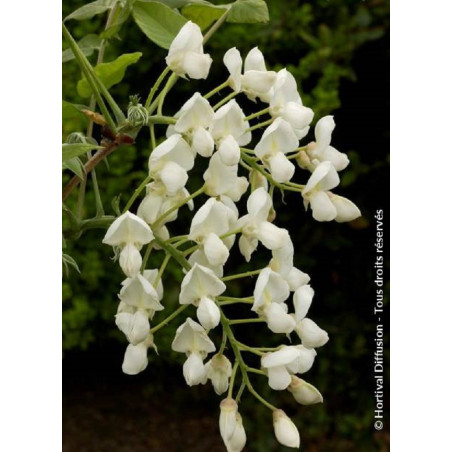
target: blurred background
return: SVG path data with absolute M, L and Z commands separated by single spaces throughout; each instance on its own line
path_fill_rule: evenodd
M 374 301 L 375 211 L 383 208 L 386 228 L 385 250 L 389 250 L 389 0 L 318 0 L 314 1 L 268 0 L 270 24 L 223 25 L 210 41 L 206 49 L 214 61 L 208 81 L 179 82 L 167 98 L 166 111 L 173 114 L 196 90 L 206 93 L 224 80 L 227 74 L 221 60 L 225 51 L 235 45 L 243 55 L 256 45 L 264 52 L 268 68 L 276 70 L 286 66 L 297 78 L 304 103 L 316 112 L 315 121 L 327 114 L 333 114 L 336 122 L 332 145 L 349 156 L 351 163 L 341 175 L 341 184 L 335 192 L 352 200 L 360 207 L 363 217 L 349 224 L 317 223 L 304 210 L 301 197 L 296 193 L 286 193 L 284 200 L 276 196 L 277 224 L 289 228 L 296 249 L 295 262 L 297 267 L 310 274 L 315 296 L 309 315 L 331 335 L 328 344 L 320 349 L 314 367 L 302 377 L 318 388 L 324 396 L 324 404 L 307 407 L 298 406 L 290 394 L 270 392 L 264 377 L 253 375 L 253 383 L 263 395 L 293 418 L 300 430 L 303 450 L 311 452 L 368 452 L 389 450 L 389 357 L 385 354 L 385 428 L 376 433 L 373 426 L 374 394 L 373 359 L 375 331 Z M 161 355 L 150 354 L 149 368 L 137 377 L 122 374 L 121 365 L 127 342 L 114 323 L 119 285 L 123 278 L 118 265 L 113 262 L 111 248 L 100 244 L 105 230 L 88 230 L 78 240 L 68 241 L 66 250 L 77 262 L 82 274 L 72 271 L 63 280 L 63 431 L 65 452 L 214 452 L 225 450 L 218 429 L 219 402 L 223 398 L 215 395 L 210 384 L 188 388 L 182 376 L 183 356 L 169 350 L 179 320 L 159 331 L 155 339 Z M 164 66 L 166 51 L 154 46 L 131 20 L 107 49 L 105 61 L 110 61 L 122 53 L 140 51 L 143 55 L 139 63 L 130 67 L 123 82 L 110 91 L 125 110 L 130 94 L 138 94 L 145 99 L 149 89 Z M 148 136 L 145 131 L 139 135 L 136 145 L 117 150 L 109 158 L 109 165 L 99 165 L 97 173 L 107 215 L 114 214 L 110 204 L 119 193 L 124 203 L 146 175 L 149 152 Z M 274 440 L 270 412 L 246 392 L 240 408 L 248 438 L 246 451 L 288 451 Z M 278 345 L 278 337 L 259 324 L 246 327 L 236 326 L 237 335 L 244 343 Z M 85 99 L 78 98 L 75 86 L 81 75 L 74 61 L 63 65 L 63 98 L 69 102 L 86 103 Z M 166 305 L 176 306 L 181 275 L 177 267 L 169 265 L 164 278 Z M 77 39 L 102 29 L 106 17 L 98 16 L 86 22 L 71 21 L 68 26 Z M 63 141 L 69 132 L 86 130 L 85 120 L 66 112 L 63 116 Z M 170 225 L 171 232 L 180 234 L 187 230 L 191 216 L 187 210 L 182 210 L 178 221 Z M 232 294 L 244 296 L 252 294 L 254 279 L 230 285 Z M 225 270 L 246 270 L 243 260 L 235 248 Z M 89 182 L 84 214 L 87 219 L 95 215 L 94 197 Z M 253 256 L 253 269 L 268 263 L 269 254 L 263 249 Z M 84 4 L 83 0 L 63 1 L 63 16 Z M 190 175 L 188 190 L 201 186 L 202 169 Z M 389 294 L 389 253 L 385 252 L 385 305 Z M 386 306 L 384 320 L 386 351 L 389 345 L 389 312 Z M 246 112 L 257 111 L 240 96 L 240 102 Z M 155 253 L 150 260 L 156 267 L 162 257 Z M 68 201 L 69 205 L 76 202 L 75 192 Z M 212 335 L 218 344 L 219 331 Z M 156 131 L 162 137 L 165 128 Z

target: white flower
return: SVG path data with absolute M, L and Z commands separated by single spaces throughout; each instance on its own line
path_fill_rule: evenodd
M 149 243 L 154 239 L 154 235 L 148 225 L 139 217 L 129 212 L 125 212 L 112 223 L 106 233 L 102 243 L 121 248 L 119 262 L 122 269 L 127 276 L 133 276 L 137 274 L 141 266 L 142 259 L 139 251 L 143 245 Z
M 187 76 L 193 79 L 206 79 L 208 75 L 212 61 L 211 57 L 203 52 L 203 36 L 199 27 L 189 20 L 181 29 L 171 44 L 168 55 L 166 58 L 166 63 L 178 76 L 183 77 Z
M 297 362 L 300 356 L 299 350 L 294 346 L 283 346 L 281 349 L 275 352 L 267 353 L 261 360 L 261 364 L 263 368 L 267 369 L 270 387 L 275 390 L 283 390 L 287 388 L 291 381 L 291 374 L 287 368 L 289 364 Z
M 293 300 L 295 311 L 295 320 L 298 322 L 302 320 L 306 315 L 310 307 L 314 295 L 314 291 L 310 285 L 303 285 L 296 290 L 294 294 Z
M 315 322 L 308 318 L 305 318 L 298 322 L 295 329 L 297 333 L 302 341 L 303 346 L 310 348 L 316 348 L 320 347 L 324 345 L 328 342 L 329 338 L 328 333 L 324 330 L 319 327 Z
M 300 373 L 305 373 L 312 367 L 316 354 L 314 349 L 307 348 L 302 345 L 296 346 L 283 346 L 278 350 L 264 355 L 261 360 L 261 364 L 263 368 L 267 369 L 270 387 L 275 390 L 283 390 L 287 388 L 291 381 L 291 374 Z
M 146 311 L 151 319 L 156 311 L 159 311 L 164 309 L 159 300 L 159 295 L 153 286 L 145 276 L 139 274 L 131 278 L 127 278 L 122 284 L 122 287 L 119 296 L 120 300 L 129 306 Z
M 329 196 L 332 203 L 336 209 L 337 214 L 334 220 L 337 222 L 348 222 L 353 220 L 361 216 L 361 213 L 358 207 L 351 201 L 343 197 L 336 195 L 332 193 L 328 193 Z
M 292 267 L 292 268 L 289 272 L 286 278 L 285 278 L 289 285 L 291 291 L 295 291 L 299 288 L 309 283 L 310 279 L 309 275 L 303 272 L 297 268 L 296 267 Z
M 172 349 L 177 352 L 186 353 L 188 357 L 183 367 L 183 373 L 187 383 L 190 386 L 198 384 L 204 384 L 207 380 L 207 375 L 202 361 L 206 357 L 207 353 L 215 351 L 215 346 L 208 336 L 203 327 L 188 317 L 183 325 L 179 326 L 172 344 Z
M 185 135 L 191 142 L 192 150 L 205 157 L 211 157 L 214 147 L 214 142 L 212 137 L 207 130 L 210 126 L 214 117 L 214 112 L 208 101 L 197 91 L 181 108 L 175 116 L 177 121 L 173 128 L 174 132 Z
M 196 264 L 209 268 L 220 278 L 222 277 L 224 272 L 223 269 L 223 265 L 216 265 L 214 266 L 210 264 L 203 250 L 199 249 L 190 255 L 188 261 L 192 267 Z
M 295 171 L 295 167 L 287 158 L 285 154 L 296 150 L 299 144 L 298 139 L 289 123 L 281 118 L 277 118 L 264 132 L 259 142 L 255 148 L 255 153 L 269 169 L 275 181 L 281 183 L 290 181 Z
M 321 394 L 314 386 L 299 378 L 295 376 L 292 376 L 291 384 L 289 385 L 288 389 L 292 394 L 296 401 L 302 405 L 311 405 L 323 402 L 323 398 Z
M 330 161 L 336 170 L 340 171 L 344 169 L 348 166 L 349 162 L 347 155 L 338 151 L 330 145 L 332 132 L 335 127 L 333 116 L 325 116 L 318 121 L 315 128 L 315 135 L 316 139 L 315 143 L 310 143 L 306 152 L 309 156 L 314 167 L 315 167 L 321 162 Z
M 277 273 L 267 267 L 260 272 L 255 285 L 254 294 L 254 303 L 251 309 L 252 311 L 260 313 L 264 311 L 271 303 L 282 303 L 289 297 L 290 293 L 288 283 Z
M 201 384 L 205 384 L 207 380 L 207 376 L 205 370 L 202 357 L 200 353 L 196 352 L 193 352 L 188 355 L 188 357 L 183 366 L 183 374 L 185 379 L 188 386 L 191 386 Z
M 239 219 L 238 226 L 243 231 L 239 241 L 240 251 L 245 258 L 249 263 L 252 253 L 256 250 L 259 239 L 269 250 L 280 248 L 286 244 L 290 240 L 289 235 L 287 230 L 278 227 L 267 221 L 272 205 L 272 201 L 270 196 L 263 187 L 253 191 L 249 197 L 247 203 L 248 214 Z
M 231 376 L 232 370 L 231 362 L 229 360 L 226 356 L 217 354 L 213 356 L 211 360 L 206 363 L 205 368 L 207 376 L 212 382 L 215 392 L 220 395 L 227 391 L 229 384 L 229 377 Z
M 210 132 L 216 143 L 220 143 L 225 138 L 231 135 L 240 146 L 246 146 L 251 140 L 251 133 L 248 129 L 250 128 L 249 122 L 245 120 L 245 114 L 235 100 L 234 98 L 227 103 L 215 112 L 213 121 L 210 128 Z
M 116 324 L 121 331 L 125 334 L 128 340 L 132 345 L 136 345 L 139 343 L 144 341 L 147 337 L 150 329 L 149 320 L 147 313 L 142 310 L 137 310 L 134 314 L 126 312 L 120 312 L 116 314 L 115 319 Z
M 332 221 L 337 215 L 337 210 L 326 192 L 336 187 L 340 181 L 337 172 L 331 162 L 326 161 L 319 164 L 310 177 L 305 187 L 302 192 L 305 208 L 310 205 L 313 214 L 313 218 L 319 221 Z
M 270 262 L 269 267 L 274 271 L 278 273 L 285 279 L 289 278 L 290 273 L 294 267 L 293 265 L 294 247 L 292 241 L 289 236 L 289 240 L 283 247 L 272 250 L 272 258 Z
M 240 200 L 241 196 L 246 192 L 249 184 L 246 177 L 238 177 L 238 165 L 228 165 L 224 163 L 219 152 L 215 152 L 210 159 L 209 165 L 203 176 L 205 183 L 206 194 L 213 197 L 224 195 L 226 195 L 236 202 Z
M 242 59 L 239 51 L 235 47 L 230 49 L 225 53 L 223 61 L 230 74 L 229 81 L 232 89 L 236 92 L 244 92 L 248 98 L 254 101 L 258 97 L 266 103 L 269 99 L 269 93 L 276 79 L 276 73 L 273 71 L 267 71 L 263 55 L 261 51 L 256 47 L 251 50 L 245 59 L 244 70 L 243 76 L 241 73 L 242 67 Z
M 295 329 L 296 323 L 293 315 L 288 314 L 288 306 L 284 303 L 278 303 L 272 302 L 263 310 L 263 315 L 270 330 L 275 333 L 280 333 L 289 334 Z
M 229 250 L 225 243 L 219 237 L 229 232 L 235 225 L 237 221 L 237 213 L 222 202 L 218 201 L 214 198 L 209 198 L 193 217 L 188 238 L 202 244 L 203 250 L 208 261 L 212 266 L 223 265 L 226 261 L 229 255 Z
M 129 344 L 126 350 L 123 362 L 122 367 L 123 372 L 129 375 L 135 375 L 145 370 L 148 364 L 147 352 L 148 346 L 145 342 L 143 342 L 136 345 Z
M 191 270 L 186 274 L 182 282 L 179 300 L 180 304 L 192 304 L 198 307 L 197 313 L 198 319 L 203 327 L 208 330 L 217 326 L 220 321 L 220 312 L 218 307 L 215 303 L 213 299 L 217 296 L 223 293 L 226 288 L 225 284 L 219 279 L 211 269 L 195 264 Z
M 285 446 L 293 448 L 300 448 L 300 437 L 298 429 L 288 416 L 287 416 L 283 410 L 278 409 L 273 411 L 273 423 L 275 435 L 279 443 Z
M 162 181 L 166 188 L 169 194 L 173 195 L 185 186 L 188 178 L 187 171 L 193 168 L 194 162 L 194 157 L 193 152 L 188 144 L 180 134 L 173 134 L 154 149 L 149 158 L 149 174 L 156 179 Z
M 314 116 L 313 110 L 302 105 L 302 101 L 297 89 L 297 85 L 295 79 L 292 74 L 285 69 L 283 69 L 278 72 L 272 92 L 270 103 L 270 114 L 274 117 L 280 117 L 287 121 L 292 127 L 298 139 L 301 139 L 306 136 L 309 130 L 309 126 Z

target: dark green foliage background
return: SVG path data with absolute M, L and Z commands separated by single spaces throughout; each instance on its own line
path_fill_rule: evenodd
M 224 25 L 212 38 L 207 48 L 214 61 L 208 81 L 179 82 L 169 96 L 166 108 L 173 113 L 196 90 L 206 92 L 224 80 L 227 75 L 221 58 L 228 48 L 235 46 L 244 54 L 256 45 L 264 52 L 268 66 L 276 70 L 286 66 L 300 83 L 304 104 L 314 109 L 317 119 L 326 114 L 334 114 L 337 126 L 332 145 L 349 155 L 352 164 L 341 174 L 342 184 L 336 191 L 353 200 L 362 209 L 363 217 L 352 224 L 316 223 L 304 210 L 300 195 L 288 193 L 284 200 L 276 196 L 277 224 L 290 230 L 296 249 L 296 265 L 311 275 L 315 296 L 310 316 L 330 333 L 330 341 L 318 354 L 318 360 L 305 378 L 320 389 L 325 399 L 324 405 L 304 408 L 297 407 L 290 394 L 270 393 L 261 377 L 255 380 L 260 390 L 290 414 L 301 428 L 304 450 L 333 451 L 388 451 L 388 412 L 384 431 L 376 435 L 373 428 L 374 386 L 372 373 L 375 327 L 373 308 L 375 293 L 373 277 L 375 223 L 373 217 L 376 209 L 385 208 L 386 234 L 388 229 L 388 42 L 389 1 L 321 0 L 307 2 L 269 0 L 270 24 Z M 63 316 L 64 374 L 67 387 L 74 391 L 72 383 L 84 373 L 83 384 L 94 388 L 97 377 L 126 387 L 131 379 L 152 398 L 161 398 L 170 385 L 166 400 L 183 411 L 190 402 L 201 403 L 209 416 L 217 416 L 217 399 L 210 387 L 187 389 L 180 376 L 183 357 L 169 350 L 177 322 L 160 331 L 155 339 L 161 356 L 153 356 L 145 374 L 134 380 L 121 375 L 120 366 L 126 342 L 114 325 L 118 289 L 123 276 L 112 259 L 111 249 L 101 244 L 104 230 L 89 230 L 76 240 L 68 240 L 65 252 L 74 257 L 80 267 L 81 275 L 73 271 L 63 281 Z M 142 60 L 129 68 L 123 83 L 111 89 L 115 99 L 126 109 L 129 94 L 139 94 L 143 99 L 163 67 L 166 52 L 149 41 L 130 20 L 107 49 L 105 62 L 125 52 L 143 52 Z M 108 214 L 113 214 L 110 204 L 116 195 L 121 194 L 122 206 L 146 174 L 149 151 L 147 131 L 138 137 L 136 146 L 118 149 L 98 171 L 103 201 Z M 247 396 L 244 400 L 243 413 L 249 439 L 247 451 L 270 451 L 275 447 L 268 411 Z M 73 60 L 63 67 L 63 98 L 71 102 L 88 104 L 85 99 L 78 98 L 75 87 L 81 73 Z M 169 265 L 164 281 L 166 305 L 176 305 L 181 274 L 179 268 Z M 277 338 L 258 326 L 238 333 L 242 340 L 252 344 L 276 344 Z M 76 39 L 100 30 L 105 19 L 99 16 L 89 21 L 68 23 Z M 76 115 L 63 121 L 63 140 L 69 132 L 85 130 L 86 122 Z M 169 228 L 173 233 L 182 234 L 188 229 L 190 215 L 183 211 L 178 222 Z M 95 215 L 94 197 L 89 182 L 84 214 L 86 218 Z M 235 251 L 227 268 L 231 271 L 246 269 L 242 259 Z M 251 280 L 248 285 L 231 285 L 231 293 L 247 295 L 253 291 Z M 264 250 L 255 257 L 254 269 L 268 262 L 269 255 Z M 62 4 L 66 15 L 85 2 L 72 0 Z M 190 177 L 189 189 L 200 187 L 202 170 Z M 389 321 L 386 317 L 384 339 L 389 340 Z M 162 256 L 156 253 L 150 258 L 157 266 Z M 386 381 L 385 410 L 389 403 L 389 387 Z M 77 197 L 75 192 L 67 204 L 74 207 Z M 252 112 L 252 106 L 244 103 L 246 112 Z M 389 257 L 386 252 L 386 282 Z M 117 451 L 129 450 L 118 446 Z M 194 447 L 190 450 L 208 450 Z

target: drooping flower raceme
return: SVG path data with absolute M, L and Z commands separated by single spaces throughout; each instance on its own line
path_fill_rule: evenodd
M 198 26 L 189 21 L 180 30 L 170 47 L 166 61 L 173 73 L 162 92 L 152 91 L 158 101 L 158 114 L 153 116 L 155 102 L 148 108 L 133 100 L 128 121 L 136 128 L 150 126 L 153 148 L 149 157 L 149 177 L 139 186 L 147 191 L 138 206 L 138 216 L 126 211 L 110 225 L 103 242 L 119 250 L 119 264 L 127 277 L 121 285 L 115 322 L 128 342 L 122 366 L 124 373 L 134 375 L 147 369 L 149 350 L 156 349 L 160 330 L 182 315 L 171 349 L 187 356 L 181 370 L 188 386 L 205 384 L 209 379 L 216 394 L 225 396 L 220 405 L 219 428 L 227 452 L 241 452 L 245 446 L 246 434 L 238 406 L 243 392 L 248 391 L 272 411 L 275 437 L 282 445 L 295 448 L 301 446 L 298 429 L 284 411 L 266 401 L 254 388 L 249 372 L 260 374 L 273 390 L 290 392 L 298 404 L 310 405 L 324 401 L 320 391 L 303 378 L 314 364 L 318 348 L 328 343 L 328 333 L 307 316 L 315 295 L 309 276 L 294 265 L 295 246 L 277 211 L 279 192 L 297 192 L 316 221 L 351 221 L 360 215 L 359 208 L 349 200 L 330 192 L 340 184 L 339 174 L 349 163 L 348 157 L 331 146 L 331 135 L 335 125 L 332 115 L 321 118 L 314 127 L 315 142 L 299 143 L 309 134 L 314 111 L 303 103 L 294 77 L 285 67 L 277 73 L 267 69 L 262 52 L 256 47 L 250 51 L 243 62 L 239 50 L 234 47 L 224 54 L 227 81 L 205 95 L 196 91 L 172 117 L 162 113 L 165 96 L 178 77 L 201 79 L 207 78 L 212 61 L 203 48 L 203 37 Z M 261 327 L 279 335 L 279 346 L 247 345 L 238 338 L 241 327 L 252 324 L 252 333 Z M 164 296 L 162 280 L 169 265 L 180 266 L 181 271 L 171 271 L 171 284 L 180 284 L 177 303 L 167 289 Z M 177 233 L 179 212 L 184 205 L 195 211 L 188 228 Z M 266 103 L 256 113 L 245 113 L 240 104 L 240 95 Z M 253 254 L 262 253 L 265 266 L 237 268 L 252 261 Z M 204 167 L 201 187 L 195 185 L 202 173 L 188 176 L 196 163 Z M 166 124 L 166 137 L 156 141 L 154 133 L 159 124 Z M 210 105 L 210 98 L 229 87 L 233 92 Z M 255 369 L 248 361 L 248 351 L 261 358 Z M 298 182 L 295 161 L 306 177 Z M 251 285 L 241 284 L 244 278 L 258 276 Z M 235 304 L 240 305 L 240 318 L 233 318 Z M 138 190 L 126 205 L 132 207 L 139 194 Z M 265 114 L 271 118 L 261 122 L 251 122 Z M 154 267 L 163 254 L 159 268 L 148 268 L 148 263 Z M 263 336 L 248 334 L 256 342 Z M 169 71 L 165 70 L 155 89 Z M 198 323 L 190 318 L 196 313 Z M 140 251 L 147 244 L 142 258 Z M 208 199 L 193 199 L 203 195 Z

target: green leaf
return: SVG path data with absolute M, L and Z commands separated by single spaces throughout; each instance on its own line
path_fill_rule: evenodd
M 75 269 L 78 273 L 81 273 L 79 268 L 76 262 L 70 255 L 62 253 L 62 260 L 67 276 L 69 273 L 69 265 Z
M 99 49 L 101 44 L 101 39 L 98 35 L 92 34 L 88 34 L 81 39 L 78 43 L 78 46 L 85 56 L 90 56 L 94 51 Z M 64 63 L 73 60 L 75 56 L 71 49 L 69 48 L 62 52 L 62 63 Z
M 62 102 L 62 117 L 63 121 L 67 119 L 74 118 L 74 116 L 80 116 L 86 119 L 86 115 L 81 111 L 90 109 L 87 106 L 79 104 L 74 104 L 64 100 Z
M 85 173 L 83 164 L 79 158 L 78 157 L 74 157 L 74 158 L 68 160 L 64 163 L 63 164 L 63 170 L 66 169 L 70 170 L 82 180 L 85 178 Z
M 133 16 L 138 26 L 148 38 L 161 47 L 165 49 L 169 49 L 171 43 L 182 27 L 187 21 L 182 15 L 162 3 L 152 2 L 140 2 L 135 2 L 133 9 Z
M 180 8 L 190 3 L 194 3 L 196 1 L 194 0 L 140 0 L 145 3 L 150 2 L 150 1 L 164 4 L 169 7 L 172 8 Z
M 86 153 L 89 151 L 96 149 L 101 149 L 101 146 L 89 143 L 62 143 L 62 162 L 65 163 L 72 158 L 77 157 Z
M 199 25 L 199 27 L 203 30 L 210 26 L 212 23 L 220 18 L 230 6 L 228 5 L 214 5 L 206 1 L 199 1 L 201 2 L 192 3 L 184 7 L 181 11 L 184 16 L 188 19 Z
M 119 13 L 107 29 L 101 33 L 101 39 L 108 39 L 117 34 L 123 25 L 129 17 L 132 11 L 134 0 L 125 0 L 124 4 L 121 8 Z
M 265 23 L 269 21 L 269 15 L 267 5 L 264 0 L 236 0 L 231 6 L 230 12 L 227 18 L 227 22 L 234 23 Z
M 128 66 L 137 62 L 141 58 L 142 54 L 141 51 L 129 54 L 124 54 L 120 56 L 115 60 L 107 63 L 102 63 L 94 67 L 94 72 L 100 79 L 103 83 L 106 89 L 108 89 L 112 86 L 120 82 L 123 78 L 126 70 Z M 77 91 L 81 97 L 89 97 L 91 94 L 91 89 L 89 83 L 84 76 L 77 84 Z
M 101 14 L 110 9 L 116 4 L 118 0 L 98 0 L 87 4 L 79 8 L 65 18 L 64 21 L 72 19 L 79 20 L 84 20 L 92 18 L 96 15 Z

